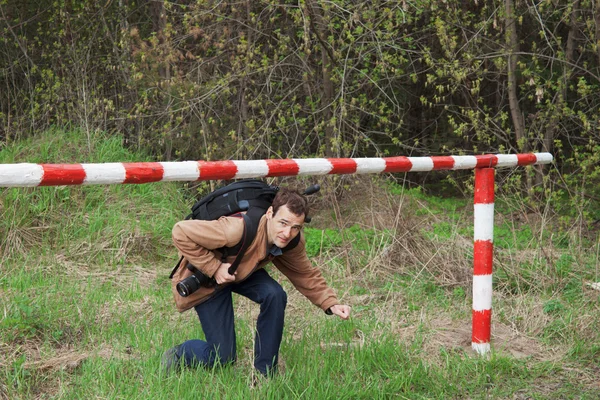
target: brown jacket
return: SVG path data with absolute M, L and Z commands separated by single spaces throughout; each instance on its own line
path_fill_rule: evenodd
M 176 284 L 192 274 L 186 267 L 188 261 L 208 276 L 213 276 L 221 264 L 221 254 L 215 250 L 224 247 L 233 247 L 241 241 L 243 230 L 243 219 L 235 217 L 223 217 L 215 221 L 189 220 L 178 222 L 174 227 L 172 233 L 174 243 L 183 259 L 172 279 L 172 289 L 178 311 L 183 312 L 209 299 L 220 287 L 212 288 L 201 287 L 197 291 L 186 297 L 180 296 L 176 289 Z M 325 311 L 332 306 L 339 303 L 332 289 L 328 287 L 319 269 L 312 266 L 305 249 L 305 240 L 303 236 L 296 247 L 276 257 L 268 255 L 267 219 L 264 215 L 260 221 L 255 240 L 250 245 L 246 251 L 238 267 L 235 282 L 243 281 L 253 272 L 271 262 L 289 279 L 296 288 L 314 304 Z M 235 256 L 227 258 L 228 263 L 234 262 Z

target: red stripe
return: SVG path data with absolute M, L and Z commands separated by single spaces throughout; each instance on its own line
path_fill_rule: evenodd
M 357 169 L 357 165 L 356 161 L 350 158 L 328 158 L 327 160 L 332 164 L 333 168 L 328 174 L 350 174 L 355 173 Z
M 399 156 L 393 157 L 384 158 L 386 165 L 384 172 L 407 172 L 411 170 L 412 164 L 408 158 L 403 156 Z
M 474 309 L 472 312 L 472 343 L 490 343 L 491 325 L 491 310 L 476 311 Z
M 488 240 L 478 240 L 474 242 L 474 275 L 487 275 L 492 274 L 493 256 L 493 243 Z
M 269 168 L 268 176 L 293 176 L 298 175 L 299 171 L 299 167 L 297 163 L 293 160 L 285 159 L 267 159 L 266 162 Z
M 492 168 L 477 168 L 475 171 L 475 183 L 474 204 L 490 204 L 494 203 L 494 174 L 495 170 Z
M 123 183 L 141 183 L 156 182 L 163 179 L 164 170 L 162 164 L 155 162 L 139 162 L 137 163 L 123 163 L 125 170 L 125 179 Z
M 518 164 L 520 166 L 533 164 L 537 162 L 537 158 L 535 154 L 529 153 L 525 154 L 517 154 Z
M 40 186 L 78 185 L 82 184 L 86 177 L 86 173 L 81 164 L 40 164 L 43 168 L 44 172 Z
M 212 162 L 208 161 L 198 161 L 198 165 L 200 173 L 199 180 L 226 179 L 233 179 L 238 171 L 237 167 L 233 161 L 216 161 Z
M 429 158 L 431 158 L 433 162 L 434 167 L 432 168 L 435 170 L 445 170 L 452 169 L 454 166 L 454 160 L 452 157 L 448 156 L 433 156 Z
M 494 155 L 477 155 L 475 156 L 477 160 L 476 168 L 490 168 L 496 166 L 498 162 L 498 158 Z

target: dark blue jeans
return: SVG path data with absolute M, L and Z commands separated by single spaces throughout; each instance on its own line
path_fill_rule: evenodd
M 260 308 L 257 324 L 254 351 L 254 366 L 263 375 L 274 373 L 277 367 L 279 347 L 282 339 L 285 309 L 287 302 L 287 295 L 279 283 L 270 277 L 264 269 L 259 269 L 244 281 L 226 286 L 207 301 L 195 307 L 205 334 L 206 341 L 200 340 L 190 340 L 183 343 L 178 350 L 178 356 L 184 359 L 185 365 L 193 367 L 198 365 L 211 367 L 217 363 L 224 364 L 234 362 L 236 358 L 236 339 L 234 325 L 234 317 L 232 299 L 232 292 L 242 295 L 259 304 Z

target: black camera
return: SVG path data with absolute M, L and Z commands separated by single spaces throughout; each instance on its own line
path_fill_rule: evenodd
M 191 264 L 187 264 L 187 269 L 194 273 L 193 274 L 179 282 L 176 286 L 176 290 L 182 297 L 186 297 L 198 290 L 201 287 L 213 287 L 217 285 L 215 279 L 207 276 L 200 271 L 194 266 Z

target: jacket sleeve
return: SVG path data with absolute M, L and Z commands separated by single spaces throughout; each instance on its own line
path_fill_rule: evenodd
M 233 247 L 240 241 L 243 233 L 243 220 L 239 218 L 229 218 L 225 217 L 215 221 L 189 220 L 181 221 L 175 224 L 172 231 L 173 242 L 176 247 L 184 258 L 200 270 L 207 276 L 212 277 L 221 264 L 221 262 L 215 255 L 212 250 L 218 249 L 222 247 Z
M 329 288 L 319 269 L 313 266 L 308 258 L 305 248 L 305 240 L 302 235 L 300 242 L 295 248 L 273 259 L 273 264 L 289 279 L 296 289 L 311 301 L 311 302 L 326 312 L 331 306 L 338 304 L 338 300 L 333 290 Z

